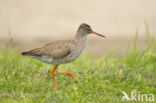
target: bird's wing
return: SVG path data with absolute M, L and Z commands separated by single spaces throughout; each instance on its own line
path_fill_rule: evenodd
M 47 44 L 44 46 L 43 47 L 34 49 L 27 52 L 21 53 L 23 54 L 27 54 L 29 56 L 49 56 L 55 59 L 59 59 L 63 58 L 69 54 L 70 53 L 70 49 L 68 43 L 70 42 L 66 41 L 56 41 L 52 42 L 48 44 Z

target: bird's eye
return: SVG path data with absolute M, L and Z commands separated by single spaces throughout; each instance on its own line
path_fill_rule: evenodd
M 89 30 L 91 29 L 87 27 L 86 29 Z

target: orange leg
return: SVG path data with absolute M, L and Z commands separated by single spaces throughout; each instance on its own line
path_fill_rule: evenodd
M 72 77 L 72 79 L 76 80 L 72 73 L 71 72 L 67 72 L 55 73 L 56 68 L 57 70 L 58 65 L 55 65 L 51 72 L 52 78 L 53 76 L 55 90 L 57 90 L 55 79 L 55 75 L 62 74 L 67 74 Z
M 62 72 L 58 73 L 55 73 L 55 75 L 62 74 L 67 74 L 72 77 L 73 80 L 76 80 L 72 73 L 70 72 Z
M 55 73 L 54 73 L 58 66 L 57 64 L 56 67 L 55 65 L 51 72 L 52 77 L 54 82 L 54 87 L 56 91 L 57 89 L 55 79 Z

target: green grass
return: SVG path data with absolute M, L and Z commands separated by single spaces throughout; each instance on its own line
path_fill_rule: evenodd
M 148 94 L 152 93 L 156 96 L 156 57 L 155 48 L 156 50 L 154 39 L 150 37 L 148 27 L 146 30 L 146 40 L 147 46 L 145 50 L 138 50 L 135 42 L 137 41 L 137 35 L 134 40 L 134 44 L 132 44 L 128 47 L 130 48 L 127 55 L 121 56 L 114 55 L 110 57 L 111 53 L 102 57 L 94 57 L 89 55 L 85 55 L 80 56 L 77 60 L 73 62 L 68 64 L 60 65 L 58 71 L 71 71 L 74 75 L 78 81 L 73 81 L 69 76 L 65 75 L 56 76 L 56 81 L 58 89 L 59 90 L 55 91 L 52 78 L 50 73 L 53 66 L 51 65 L 45 64 L 35 59 L 21 56 L 17 49 L 10 47 L 5 48 L 1 50 L 0 55 L 0 103 L 121 103 L 121 99 L 123 95 L 122 92 L 124 91 L 130 95 L 131 91 L 138 91 L 142 94 Z

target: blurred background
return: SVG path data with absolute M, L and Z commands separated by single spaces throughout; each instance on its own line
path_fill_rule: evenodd
M 146 20 L 148 24 L 150 31 L 151 35 L 156 39 L 156 8 L 155 3 L 156 5 L 156 0 L 108 0 L 68 0 L 64 1 L 60 0 L 0 0 L 0 48 L 2 48 L 4 44 L 6 44 L 10 38 L 12 38 L 13 44 L 22 51 L 32 49 L 41 46 L 54 40 L 70 39 L 75 37 L 75 34 L 79 25 L 82 23 L 90 24 L 93 30 L 106 36 L 106 38 L 102 38 L 98 36 L 93 35 L 89 35 L 87 45 L 85 51 L 86 52 L 96 55 L 103 55 L 108 52 L 117 47 L 122 46 L 121 50 L 121 54 L 126 52 L 126 44 L 128 44 L 130 40 L 134 39 L 137 28 L 139 33 L 139 38 L 138 45 L 142 48 L 144 47 L 145 29 L 146 31 L 144 20 Z

